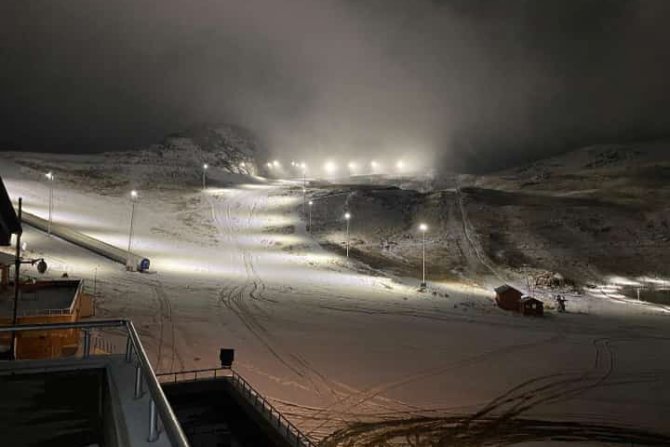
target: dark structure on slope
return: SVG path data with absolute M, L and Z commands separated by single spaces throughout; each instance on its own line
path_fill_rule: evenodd
M 506 284 L 495 288 L 496 296 L 495 300 L 497 305 L 504 310 L 517 311 L 519 310 L 519 306 L 523 293 L 516 289 Z
M 494 289 L 496 293 L 495 302 L 501 309 L 518 312 L 524 315 L 543 316 L 544 306 L 542 301 L 530 296 L 524 296 L 522 292 L 509 285 L 505 284 Z
M 16 234 L 21 232 L 21 224 L 13 207 L 4 183 L 0 177 L 0 246 L 9 246 L 10 244 L 12 234 Z
M 529 296 L 525 296 L 520 299 L 519 304 L 519 312 L 524 315 L 539 316 L 543 316 L 543 302 L 535 298 Z

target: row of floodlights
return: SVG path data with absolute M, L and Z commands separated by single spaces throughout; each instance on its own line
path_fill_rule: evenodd
M 361 164 L 353 161 L 347 163 L 346 167 L 351 174 L 366 172 L 366 167 L 368 168 L 368 172 L 375 173 L 381 172 L 382 168 L 382 164 L 375 160 L 373 160 L 366 164 L 365 163 Z M 338 165 L 336 162 L 329 160 L 324 163 L 322 167 L 323 172 L 330 175 L 337 173 L 339 169 Z M 266 167 L 270 170 L 282 170 L 282 163 L 276 160 L 266 162 Z M 308 165 L 304 162 L 299 162 L 291 161 L 290 166 L 295 169 L 298 169 L 305 173 L 308 169 Z M 404 171 L 407 167 L 405 162 L 402 160 L 397 160 L 395 163 L 395 169 L 400 172 Z

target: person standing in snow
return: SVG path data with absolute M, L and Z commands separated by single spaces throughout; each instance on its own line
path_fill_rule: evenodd
M 565 304 L 566 300 L 565 297 L 559 294 L 560 295 L 557 295 L 556 299 L 558 306 L 558 311 L 561 312 L 565 312 L 566 308 L 565 309 Z

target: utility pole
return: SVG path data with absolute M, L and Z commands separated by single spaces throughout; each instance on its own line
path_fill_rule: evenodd
M 303 199 L 302 210 L 303 216 L 305 215 L 306 211 L 306 188 L 307 187 L 303 186 Z
M 429 227 L 424 223 L 419 224 L 419 229 L 422 234 L 422 278 L 421 287 L 424 288 L 426 287 L 426 256 L 425 235 Z
M 308 203 L 309 207 L 309 233 L 313 232 L 312 231 L 312 210 L 313 202 L 311 199 Z
M 422 235 L 422 286 L 424 286 L 425 288 L 426 282 L 426 269 L 425 248 L 425 232 L 423 232 Z
M 95 310 L 96 306 L 95 304 L 97 300 L 97 276 L 98 268 L 96 265 L 94 272 L 94 279 L 93 298 L 93 303 L 92 307 L 93 311 L 93 315 L 95 316 Z
M 19 295 L 20 266 L 21 264 L 20 253 L 22 229 L 20 225 L 16 237 L 15 266 L 14 296 L 12 323 L 12 327 L 17 325 L 17 315 Z M 10 350 L 12 359 L 16 359 L 16 351 L 15 347 L 16 341 L 16 334 L 13 330 L 12 333 Z M 18 203 L 18 218 L 19 224 L 21 224 L 22 218 L 22 198 L 19 198 Z
M 50 188 L 49 197 L 49 203 L 48 218 L 49 216 L 48 225 L 48 235 L 51 236 L 52 221 L 53 207 L 53 186 L 54 176 L 52 172 L 47 172 L 46 177 L 49 181 Z
M 203 189 L 206 189 L 206 173 L 209 166 L 206 162 L 203 166 L 202 179 Z
M 131 208 L 130 227 L 129 231 L 128 250 L 127 248 L 128 256 L 128 260 L 130 260 L 131 254 L 131 248 L 133 233 L 134 219 L 136 200 L 138 196 L 137 191 L 133 190 L 131 193 Z

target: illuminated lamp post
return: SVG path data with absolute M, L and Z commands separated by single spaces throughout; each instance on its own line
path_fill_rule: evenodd
M 49 202 L 48 219 L 49 217 L 48 224 L 48 235 L 51 235 L 53 208 L 53 186 L 54 176 L 51 171 L 45 175 L 49 182 Z
M 402 185 L 403 178 L 403 175 L 405 167 L 405 165 L 403 161 L 402 160 L 398 160 L 396 164 L 396 166 L 399 176 L 399 180 Z
M 308 226 L 310 234 L 312 231 L 312 210 L 313 202 L 311 199 L 308 203 L 309 207 L 309 226 Z
M 133 234 L 134 220 L 135 208 L 138 197 L 138 193 L 136 190 L 132 190 L 130 194 L 131 206 L 131 213 L 130 222 L 129 235 L 127 253 L 128 251 L 128 258 L 130 261 L 131 253 L 132 240 Z
M 327 176 L 333 176 L 335 175 L 337 170 L 337 166 L 334 162 L 330 161 L 327 161 L 324 165 L 324 170 Z
M 209 166 L 206 162 L 203 166 L 202 177 L 203 189 L 206 189 L 206 174 Z
M 426 260 L 425 239 L 425 235 L 428 229 L 428 225 L 422 222 L 419 226 L 419 229 L 422 235 L 422 277 L 421 288 L 426 288 Z

